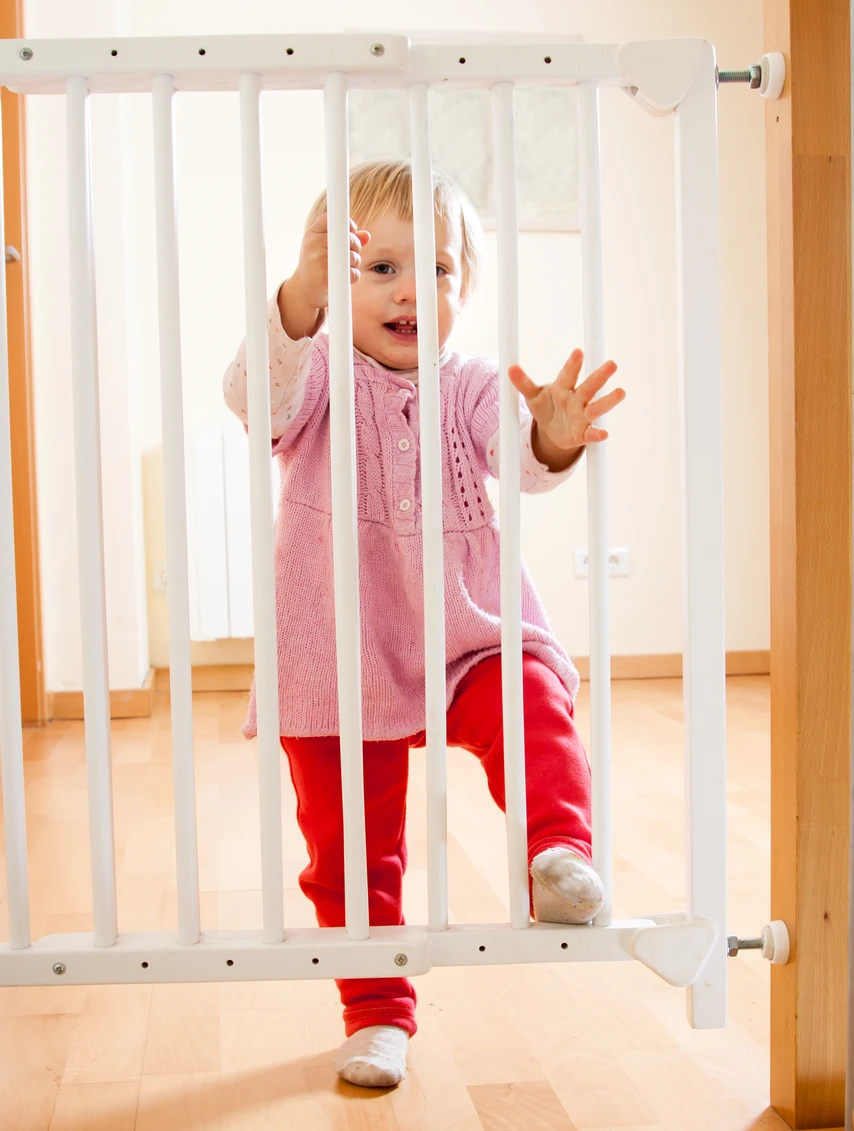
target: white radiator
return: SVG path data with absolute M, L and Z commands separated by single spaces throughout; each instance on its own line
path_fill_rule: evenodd
M 190 614 L 190 636 L 195 641 L 252 637 L 254 633 L 251 551 L 248 437 L 236 426 L 222 429 L 211 427 L 196 430 L 189 438 L 186 454 Z M 271 459 L 273 520 L 278 503 L 278 463 Z

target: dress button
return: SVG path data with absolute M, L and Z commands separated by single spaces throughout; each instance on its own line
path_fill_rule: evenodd
M 399 505 L 399 509 L 404 512 L 409 510 L 411 506 L 411 501 L 408 499 L 403 499 Z
M 401 438 L 398 442 L 398 447 L 401 451 L 405 451 L 409 450 L 410 446 L 410 442 L 405 438 Z

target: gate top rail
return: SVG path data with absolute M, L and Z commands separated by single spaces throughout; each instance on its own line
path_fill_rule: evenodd
M 620 45 L 567 42 L 565 37 L 515 44 L 501 41 L 413 42 L 406 36 L 395 33 L 151 37 L 0 40 L 0 84 L 19 94 L 65 94 L 65 80 L 72 76 L 86 77 L 92 93 L 151 92 L 154 74 L 171 74 L 176 91 L 238 90 L 240 75 L 250 72 L 260 75 L 262 89 L 321 89 L 329 72 L 347 72 L 352 87 L 395 87 L 417 82 L 480 86 L 506 81 L 557 86 L 589 82 L 611 86 L 631 86 L 614 61 Z

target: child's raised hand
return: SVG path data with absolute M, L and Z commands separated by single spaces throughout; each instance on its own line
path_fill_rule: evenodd
M 307 304 L 317 309 L 327 308 L 328 301 L 328 213 L 323 213 L 307 231 L 302 242 L 298 267 L 292 277 L 292 281 Z M 358 230 L 355 222 L 351 219 L 349 223 L 350 231 L 350 280 L 353 284 L 360 278 L 361 250 L 370 241 L 370 234 L 364 230 Z
M 592 423 L 610 411 L 625 399 L 627 393 L 620 387 L 597 400 L 592 400 L 618 369 L 613 361 L 606 362 L 577 386 L 583 363 L 583 352 L 575 349 L 553 383 L 542 386 L 536 385 L 519 365 L 509 367 L 509 379 L 524 397 L 540 432 L 557 448 L 569 450 L 608 439 L 608 432 Z

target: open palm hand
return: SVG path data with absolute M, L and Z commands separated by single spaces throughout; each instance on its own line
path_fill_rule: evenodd
M 578 385 L 578 381 L 583 365 L 583 352 L 577 349 L 570 356 L 553 383 L 537 386 L 518 364 L 509 368 L 509 379 L 524 397 L 538 428 L 556 447 L 568 450 L 608 439 L 608 432 L 593 423 L 609 412 L 626 398 L 625 390 L 618 388 L 597 400 L 593 400 L 618 369 L 613 360 L 605 363 Z

